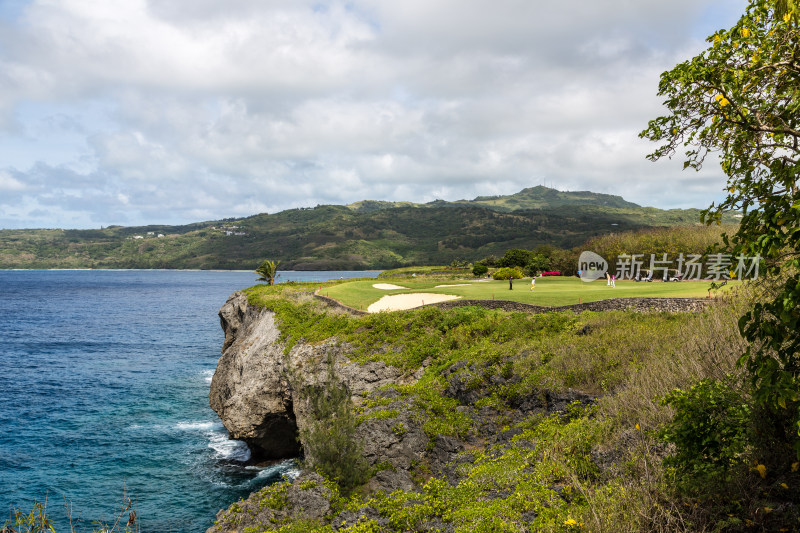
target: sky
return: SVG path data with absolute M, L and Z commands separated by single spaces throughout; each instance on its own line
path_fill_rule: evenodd
M 652 163 L 645 158 L 657 145 L 637 137 L 648 121 L 666 112 L 657 93 L 659 74 L 705 49 L 707 36 L 736 22 L 747 4 L 746 0 L 618 0 L 562 2 L 535 0 L 317 0 L 0 0 L 0 228 L 94 228 L 110 225 L 179 224 L 366 199 L 423 202 L 512 193 L 537 185 L 622 195 L 626 200 L 662 208 L 704 207 L 721 198 L 725 180 L 719 166 L 709 161 L 701 172 L 683 171 L 680 158 Z

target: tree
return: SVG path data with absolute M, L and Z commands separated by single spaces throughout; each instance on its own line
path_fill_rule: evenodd
M 280 261 L 266 260 L 254 271 L 261 276 L 257 281 L 266 281 L 269 285 L 273 285 L 274 281 Z
M 531 260 L 534 254 L 532 251 L 521 249 L 512 249 L 507 251 L 503 257 L 497 262 L 497 267 L 525 267 Z
M 480 261 L 480 262 L 488 267 L 493 267 L 497 266 L 498 260 L 498 259 L 495 255 L 491 254 L 490 255 Z
M 563 274 L 571 275 L 576 273 L 579 254 L 576 250 L 567 250 L 556 247 L 552 245 L 544 244 L 536 247 L 534 251 L 537 255 L 544 256 L 547 261 L 547 269 L 560 272 Z
M 318 385 L 303 387 L 303 395 L 309 403 L 309 423 L 299 431 L 303 443 L 306 459 L 318 472 L 327 478 L 334 481 L 348 494 L 356 487 L 366 481 L 369 476 L 369 469 L 360 443 L 355 436 L 358 422 L 352 408 L 351 393 L 346 386 L 339 381 L 334 372 L 334 360 L 329 357 L 327 361 L 327 379 Z
M 718 153 L 727 179 L 727 198 L 717 205 L 713 204 L 702 213 L 705 223 L 719 223 L 723 211 L 741 210 L 743 217 L 735 235 L 723 237 L 724 243 L 732 247 L 733 256 L 762 256 L 766 273 L 774 278 L 781 273 L 785 279 L 773 299 L 757 304 L 739 320 L 739 329 L 751 345 L 739 361 L 748 370 L 754 389 L 754 398 L 763 407 L 800 428 L 800 288 L 798 249 L 800 238 L 800 195 L 797 184 L 800 156 L 800 59 L 799 8 L 797 0 L 751 0 L 745 13 L 733 28 L 717 32 L 707 40 L 712 45 L 699 55 L 662 74 L 659 89 L 671 114 L 652 120 L 640 136 L 663 143 L 649 158 L 653 160 L 673 156 L 680 146 L 687 147 L 683 167 L 701 168 L 709 153 Z
M 475 263 L 472 270 L 473 274 L 477 277 L 480 277 L 488 273 L 489 268 L 485 265 L 480 263 Z
M 525 273 L 531 276 L 535 276 L 537 272 L 541 272 L 547 270 L 549 267 L 549 262 L 548 258 L 543 255 L 537 254 L 532 254 L 529 261 L 525 266 Z

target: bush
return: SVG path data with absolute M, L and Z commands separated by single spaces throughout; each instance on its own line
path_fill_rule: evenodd
M 349 390 L 335 378 L 333 371 L 333 361 L 329 359 L 327 381 L 320 385 L 305 387 L 305 396 L 311 404 L 310 414 L 311 420 L 309 426 L 300 431 L 307 459 L 313 467 L 323 476 L 336 482 L 344 492 L 348 493 L 368 479 L 368 466 L 364 458 L 360 444 L 354 439 L 357 421 L 352 409 Z
M 671 405 L 675 410 L 675 417 L 661 429 L 660 436 L 663 440 L 676 444 L 676 454 L 665 459 L 666 465 L 675 467 L 686 489 L 699 488 L 711 480 L 724 481 L 734 465 L 742 462 L 746 446 L 750 415 L 750 407 L 743 397 L 724 382 L 704 378 L 687 390 L 676 389 L 661 400 L 662 405 Z
M 497 280 L 519 279 L 523 277 L 523 273 L 520 269 L 515 267 L 516 268 L 502 268 L 498 270 L 493 274 L 493 279 Z
M 487 266 L 479 263 L 476 263 L 473 267 L 472 272 L 476 277 L 480 277 L 485 275 L 489 272 L 487 271 L 489 270 Z

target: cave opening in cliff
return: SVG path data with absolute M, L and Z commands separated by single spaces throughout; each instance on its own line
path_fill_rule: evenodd
M 299 432 L 291 404 L 284 414 L 270 417 L 266 419 L 257 433 L 257 437 L 246 440 L 251 453 L 250 462 L 256 463 L 266 461 L 299 457 L 303 453 L 299 439 Z

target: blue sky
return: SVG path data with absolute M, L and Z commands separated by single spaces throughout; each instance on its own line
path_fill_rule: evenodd
M 87 228 L 113 224 L 183 223 L 364 199 L 426 201 L 511 193 L 543 182 L 563 190 L 589 190 L 620 195 L 633 202 L 665 208 L 703 207 L 720 197 L 725 178 L 713 163 L 700 172 L 682 171 L 679 160 L 651 163 L 643 157 L 655 148 L 636 136 L 662 109 L 656 93 L 659 74 L 704 49 L 703 37 L 735 22 L 747 3 L 739 0 L 611 1 L 560 3 L 519 0 L 432 0 L 322 2 L 262 0 L 174 0 L 167 2 L 140 0 L 0 0 L 0 228 L 46 227 Z

